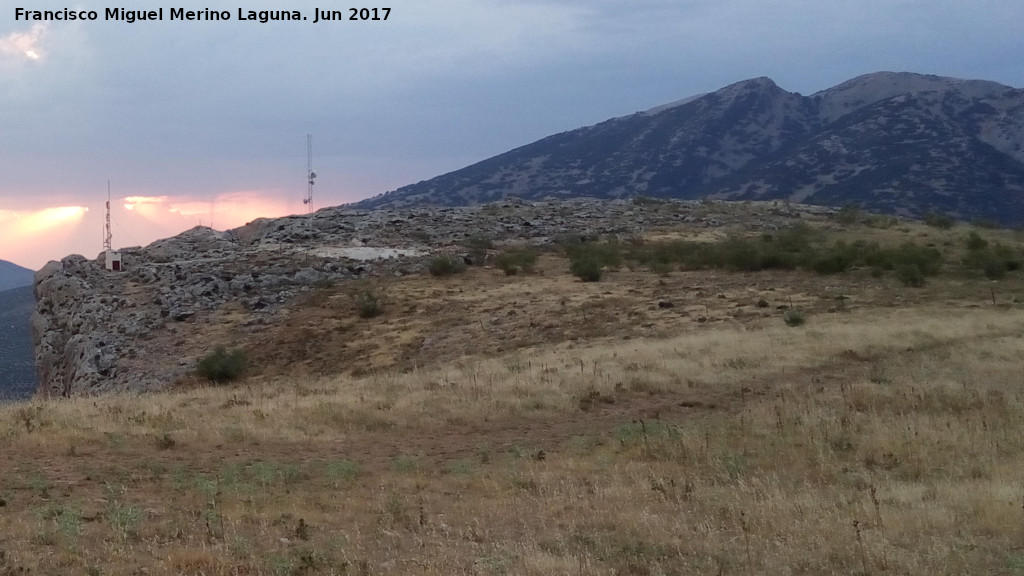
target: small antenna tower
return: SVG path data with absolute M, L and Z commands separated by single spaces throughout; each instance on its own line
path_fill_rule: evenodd
M 108 251 L 112 249 L 112 239 L 111 216 L 111 208 L 110 201 L 111 197 L 110 186 L 110 182 L 108 179 L 108 198 L 106 202 L 106 216 L 104 242 L 104 249 Z
M 312 138 L 311 134 L 307 134 L 307 150 L 308 160 L 307 165 L 308 185 L 306 198 L 302 202 L 308 206 L 308 211 L 311 216 L 313 213 L 313 188 L 317 175 L 313 169 L 312 150 Z

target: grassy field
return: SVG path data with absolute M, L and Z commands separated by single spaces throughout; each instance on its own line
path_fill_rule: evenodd
M 915 224 L 896 229 L 846 227 L 833 233 L 896 245 L 908 238 L 934 245 L 946 259 L 942 272 L 917 289 L 862 268 L 824 277 L 809 271 L 650 270 L 625 264 L 593 283 L 579 282 L 559 254 L 542 256 L 536 274 L 505 277 L 500 270 L 474 268 L 449 278 L 402 278 L 386 284 L 387 308 L 380 316 L 360 320 L 342 286 L 313 295 L 290 321 L 316 334 L 342 334 L 388 347 L 394 355 L 367 357 L 373 369 L 338 371 L 323 347 L 350 363 L 357 355 L 324 338 L 321 348 L 297 339 L 280 349 L 311 351 L 291 359 L 297 376 L 254 344 L 254 374 L 232 386 L 193 386 L 146 396 L 37 401 L 0 407 L 0 574 L 533 574 L 683 575 L 688 574 L 1024 574 L 1024 297 L 1019 270 L 993 281 L 962 268 L 968 229 L 939 230 Z M 982 230 L 981 235 L 1019 249 L 1019 237 L 1012 232 Z M 783 319 L 782 305 L 798 308 L 807 322 L 791 328 Z

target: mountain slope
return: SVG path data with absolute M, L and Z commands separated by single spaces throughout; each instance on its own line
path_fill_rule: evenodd
M 0 400 L 14 398 L 28 398 L 35 392 L 37 379 L 35 369 L 33 345 L 30 334 L 30 318 L 35 306 L 32 286 L 23 286 L 15 289 L 0 291 Z
M 34 271 L 22 267 L 7 261 L 0 260 L 0 291 L 2 291 L 24 286 L 30 286 L 33 282 Z
M 937 209 L 965 218 L 984 217 L 1012 224 L 1024 220 L 1024 92 L 992 82 L 884 72 L 859 77 L 808 97 L 784 91 L 767 78 L 743 81 L 711 93 L 587 127 L 555 135 L 448 174 L 402 188 L 356 204 L 362 208 L 479 204 L 514 195 L 526 199 L 584 196 L 611 198 L 638 195 L 692 199 L 707 196 L 731 199 L 784 199 L 830 205 L 856 202 L 869 209 L 915 216 Z

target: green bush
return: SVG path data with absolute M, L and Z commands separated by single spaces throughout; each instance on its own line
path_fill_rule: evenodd
M 983 238 L 975 231 L 970 231 L 967 238 L 966 243 L 968 249 L 974 251 L 987 249 L 988 245 L 988 241 Z
M 670 263 L 658 260 L 650 262 L 649 267 L 651 272 L 659 275 L 660 276 L 668 276 L 673 271 L 673 267 Z
M 470 261 L 473 265 L 480 266 L 485 262 L 488 250 L 493 249 L 493 242 L 490 236 L 482 233 L 472 234 L 466 241 L 465 245 L 468 251 Z
M 912 263 L 899 264 L 895 268 L 895 275 L 898 280 L 906 286 L 913 287 L 922 287 L 925 283 L 925 278 L 923 273 L 917 265 Z
M 971 250 L 967 254 L 964 259 L 964 266 L 969 269 L 981 270 L 987 278 L 995 280 L 1002 279 L 1007 273 L 1021 268 L 1021 255 L 1011 247 L 998 243 L 990 246 L 986 243 L 983 247 Z
M 506 275 L 515 275 L 520 272 L 529 273 L 533 272 L 538 255 L 533 249 L 527 247 L 507 250 L 498 255 L 496 262 L 499 268 L 503 270 Z
M 600 262 L 595 258 L 591 256 L 585 256 L 579 258 L 573 259 L 570 264 L 570 271 L 582 280 L 586 282 L 597 282 L 602 278 L 603 272 L 603 268 Z
M 994 280 L 1002 279 L 1007 274 L 1007 268 L 1004 262 L 997 259 L 990 259 L 984 263 L 983 268 L 984 275 L 989 279 Z
M 456 274 L 464 271 L 466 267 L 465 263 L 461 259 L 453 255 L 437 255 L 430 262 L 428 269 L 431 275 L 441 277 Z
M 941 229 L 951 229 L 955 224 L 955 220 L 950 216 L 933 211 L 926 214 L 923 220 L 927 225 Z
M 617 240 L 610 240 L 605 242 L 585 242 L 574 245 L 570 244 L 563 246 L 570 259 L 570 271 L 578 277 L 587 282 L 595 282 L 600 280 L 603 274 L 603 268 L 617 268 L 623 262 L 623 252 L 622 247 Z
M 201 358 L 198 362 L 196 371 L 199 376 L 216 383 L 231 381 L 241 377 L 248 365 L 248 357 L 245 351 L 241 349 L 233 349 L 229 350 L 223 346 L 218 346 L 212 352 Z
M 889 270 L 896 270 L 900 268 L 916 267 L 922 276 L 932 276 L 938 274 L 941 269 L 942 261 L 942 254 L 934 248 L 920 246 L 912 242 L 906 242 L 895 248 L 880 249 L 868 255 L 867 264 Z
M 806 320 L 804 314 L 797 310 L 793 309 L 788 309 L 783 314 L 783 319 L 786 325 L 792 327 L 802 326 Z

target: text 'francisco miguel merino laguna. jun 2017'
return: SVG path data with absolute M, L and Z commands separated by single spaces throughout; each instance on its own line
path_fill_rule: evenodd
M 64 8 L 60 10 L 38 10 L 16 7 L 14 11 L 15 20 L 35 22 L 52 21 L 114 21 L 128 23 L 159 21 L 236 21 L 263 23 L 283 21 L 309 21 L 313 23 L 355 21 L 387 21 L 391 14 L 391 8 L 381 7 L 346 8 L 339 10 L 324 10 L 315 7 L 312 14 L 297 10 L 249 10 L 239 7 L 235 11 L 206 9 L 198 10 L 190 10 L 183 8 L 163 8 L 148 10 L 136 10 L 121 8 L 106 8 L 99 10 L 85 10 Z

